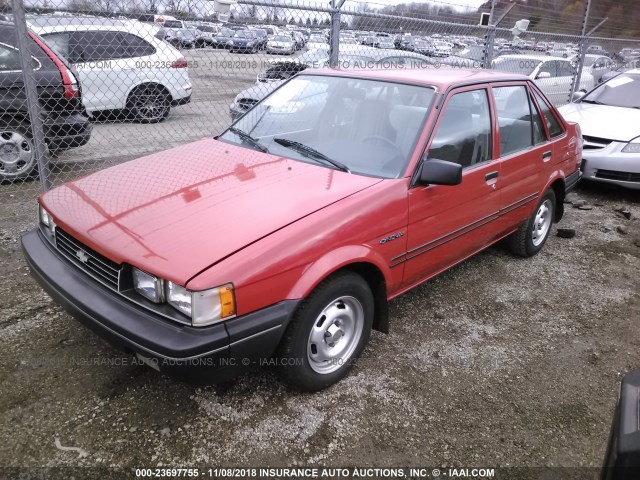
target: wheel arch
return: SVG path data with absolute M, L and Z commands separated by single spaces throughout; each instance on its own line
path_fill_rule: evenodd
M 563 178 L 556 178 L 548 187 L 547 189 L 553 189 L 556 199 L 555 205 L 554 220 L 555 223 L 559 222 L 562 218 L 564 214 L 564 203 L 566 192 L 565 182 Z
M 371 289 L 374 299 L 374 309 L 373 329 L 387 334 L 389 330 L 388 319 L 387 280 L 390 276 L 389 269 L 378 255 L 364 246 L 358 247 L 344 247 L 332 253 L 329 257 L 325 256 L 308 267 L 289 293 L 288 298 L 306 298 L 322 281 L 339 272 L 348 271 L 358 274 L 365 280 Z
M 131 106 L 130 100 L 133 93 L 140 89 L 150 87 L 158 87 L 164 91 L 167 95 L 170 102 L 173 102 L 173 97 L 169 89 L 164 85 L 160 83 L 152 81 L 145 81 L 135 85 L 131 87 L 127 93 L 126 98 L 126 106 L 129 107 Z

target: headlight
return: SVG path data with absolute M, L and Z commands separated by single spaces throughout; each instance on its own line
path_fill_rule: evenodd
M 164 299 L 164 281 L 157 277 L 134 267 L 133 266 L 132 271 L 133 286 L 136 291 L 149 300 L 155 303 L 161 303 Z
M 640 153 L 640 137 L 636 137 L 636 138 L 630 141 L 622 150 L 623 153 Z
M 39 204 L 39 220 L 41 225 L 42 225 L 52 233 L 50 234 L 54 234 L 56 225 L 53 219 L 49 213 Z
M 167 302 L 175 308 L 191 318 L 193 326 L 202 326 L 212 324 L 234 316 L 236 312 L 235 304 L 234 289 L 232 284 L 226 284 L 209 290 L 192 292 L 183 287 L 171 282 L 167 282 L 166 291 Z

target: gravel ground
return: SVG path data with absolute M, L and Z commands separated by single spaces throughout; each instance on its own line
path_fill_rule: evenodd
M 534 466 L 597 467 L 602 461 L 620 380 L 625 372 L 640 367 L 640 280 L 640 200 L 638 193 L 593 185 L 582 186 L 576 194 L 593 208 L 584 211 L 568 205 L 561 227 L 576 228 L 576 238 L 562 239 L 553 234 L 542 253 L 530 260 L 516 259 L 498 244 L 392 302 L 390 335 L 374 334 L 362 360 L 346 380 L 315 395 L 294 393 L 283 386 L 268 367 L 224 385 L 193 388 L 132 362 L 71 319 L 46 296 L 29 275 L 19 247 L 19 235 L 34 226 L 36 183 L 1 187 L 0 201 L 0 466 L 219 466 L 364 465 L 387 466 L 426 465 Z M 221 80 L 205 69 L 193 69 L 194 103 L 177 109 L 160 125 L 97 123 L 92 143 L 61 156 L 59 180 L 217 132 L 228 122 L 227 108 L 234 94 L 254 81 L 256 71 L 228 72 Z M 632 212 L 631 220 L 614 211 L 622 205 Z M 211 58 L 218 53 L 188 52 L 188 56 Z
M 29 275 L 19 249 L 18 235 L 32 226 L 30 220 L 3 223 L 0 233 L 0 302 L 3 306 L 0 330 L 0 466 L 154 466 L 217 465 L 290 466 L 294 463 L 331 466 L 366 465 L 598 466 L 602 461 L 620 379 L 625 372 L 640 366 L 639 284 L 640 252 L 640 203 L 636 193 L 593 186 L 580 188 L 577 195 L 593 207 L 590 211 L 569 207 L 561 226 L 577 229 L 576 238 L 562 239 L 553 234 L 541 254 L 528 260 L 514 258 L 498 244 L 392 302 L 390 335 L 374 334 L 363 358 L 349 377 L 336 386 L 316 394 L 299 394 L 286 389 L 268 368 L 247 375 L 228 385 L 198 387 L 180 383 L 145 367 L 113 364 L 128 359 L 75 322 L 44 294 Z M 634 215 L 629 220 L 614 210 L 625 205 Z M 82 452 L 58 450 L 56 440 L 62 445 L 82 448 Z

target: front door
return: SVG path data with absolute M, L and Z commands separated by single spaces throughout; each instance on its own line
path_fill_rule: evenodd
M 494 157 L 491 112 L 487 86 L 474 86 L 454 91 L 449 96 L 440 115 L 433 138 L 425 154 L 426 160 L 437 159 L 460 163 L 463 167 L 462 183 L 455 186 L 431 185 L 419 185 L 409 190 L 409 219 L 406 254 L 397 261 L 405 261 L 404 284 L 408 286 L 420 282 L 474 253 L 496 237 L 494 225 L 499 209 L 500 162 Z

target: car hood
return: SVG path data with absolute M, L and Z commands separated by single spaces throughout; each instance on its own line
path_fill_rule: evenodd
M 172 281 L 183 284 L 208 267 L 278 230 L 335 202 L 378 183 L 380 179 L 351 174 L 320 166 L 292 160 L 209 139 L 205 139 L 116 166 L 65 184 L 46 193 L 41 198 L 41 203 L 52 215 L 58 226 L 77 238 L 91 248 L 119 263 L 128 263 Z
M 640 109 L 618 107 L 585 103 L 578 103 L 566 104 L 558 109 L 565 119 L 579 124 L 583 135 L 624 142 L 628 142 L 640 135 Z

